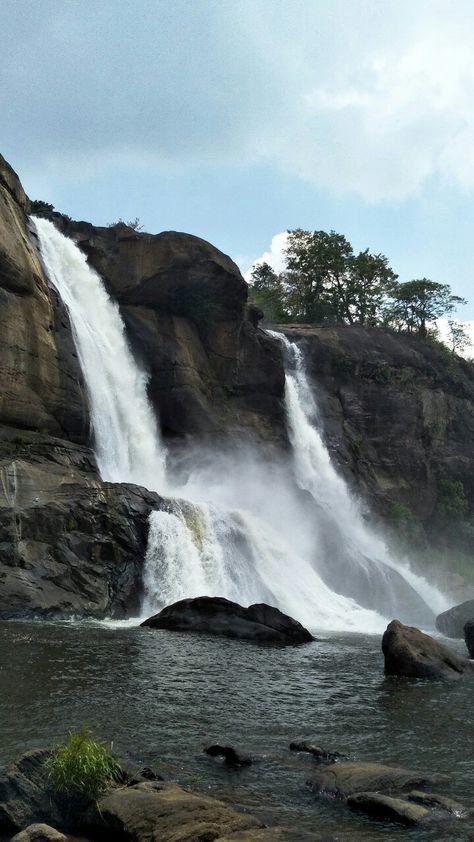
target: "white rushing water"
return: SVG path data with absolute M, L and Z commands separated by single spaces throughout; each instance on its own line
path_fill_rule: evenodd
M 245 605 L 263 601 L 277 606 L 313 629 L 380 631 L 387 625 L 382 613 L 403 616 L 408 596 L 422 605 L 424 600 L 438 611 L 441 597 L 413 574 L 391 561 L 383 543 L 368 531 L 358 506 L 334 468 L 319 431 L 319 424 L 299 349 L 282 337 L 288 360 L 286 403 L 292 448 L 292 465 L 259 461 L 255 453 L 214 454 L 206 469 L 196 460 L 185 486 L 178 486 L 166 471 L 166 454 L 146 392 L 146 377 L 133 360 L 117 304 L 107 295 L 102 281 L 76 245 L 46 220 L 34 218 L 43 260 L 49 277 L 67 307 L 89 397 L 97 458 L 102 479 L 118 482 L 134 482 L 169 496 L 164 510 L 151 513 L 144 577 L 144 614 L 149 614 L 178 599 L 206 594 L 227 597 Z
M 165 473 L 165 453 L 161 442 L 153 411 L 146 396 L 146 378 L 135 362 L 126 341 L 124 325 L 117 304 L 108 296 L 101 278 L 88 264 L 85 256 L 72 240 L 61 234 L 50 221 L 40 218 L 33 218 L 41 246 L 41 255 L 51 282 L 58 292 L 68 311 L 78 354 L 88 393 L 98 466 L 103 480 L 115 482 L 132 482 L 154 489 L 163 488 Z

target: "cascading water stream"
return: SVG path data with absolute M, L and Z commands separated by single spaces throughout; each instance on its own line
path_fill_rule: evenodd
M 289 432 L 293 455 L 295 476 L 299 487 L 310 493 L 318 507 L 324 513 L 333 531 L 341 533 L 350 549 L 352 570 L 359 568 L 369 574 L 374 565 L 384 581 L 387 597 L 394 588 L 393 573 L 407 583 L 431 609 L 434 614 L 439 613 L 448 607 L 448 602 L 442 594 L 422 577 L 415 574 L 407 564 L 396 560 L 391 556 L 383 539 L 367 526 L 359 502 L 351 493 L 345 481 L 336 471 L 322 437 L 318 410 L 306 375 L 302 350 L 282 333 L 267 332 L 283 344 L 286 363 L 285 397 Z M 392 612 L 398 608 L 396 594 L 392 594 Z M 347 578 L 347 564 L 343 574 Z
M 389 560 L 381 562 L 379 550 L 368 538 L 360 513 L 355 517 L 345 484 L 335 471 L 309 411 L 311 397 L 301 364 L 287 374 L 287 413 L 293 445 L 294 471 L 299 487 L 307 491 L 316 507 L 309 511 L 287 465 L 258 464 L 254 453 L 247 469 L 241 452 L 226 466 L 222 454 L 215 454 L 208 474 L 195 466 L 184 488 L 177 486 L 166 472 L 166 455 L 146 392 L 146 376 L 138 369 L 128 346 L 118 306 L 108 297 L 101 280 L 75 244 L 44 219 L 34 219 L 46 272 L 68 310 L 89 398 L 97 458 L 102 478 L 116 482 L 134 482 L 169 496 L 162 510 L 151 513 L 144 579 L 145 594 L 144 611 L 147 615 L 180 598 L 206 594 L 224 596 L 246 605 L 263 601 L 272 603 L 314 629 L 381 631 L 387 621 L 377 612 L 391 583 L 385 575 L 390 568 Z M 351 572 L 356 583 L 370 566 L 369 579 L 379 583 L 364 608 L 343 588 L 335 585 L 323 563 L 329 548 Z M 422 593 L 413 578 L 409 587 L 408 572 L 397 572 L 408 591 Z M 397 614 L 403 618 L 403 588 Z M 327 534 L 332 534 L 333 548 L 328 545 Z M 352 542 L 357 552 L 344 549 Z M 295 345 L 292 354 L 300 354 Z

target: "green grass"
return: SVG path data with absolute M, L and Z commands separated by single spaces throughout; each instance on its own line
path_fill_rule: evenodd
M 88 729 L 84 728 L 80 732 L 70 733 L 66 741 L 55 749 L 52 754 L 45 762 L 49 783 L 53 792 L 59 796 L 70 797 L 88 802 L 95 799 L 115 781 L 119 780 L 121 771 L 120 764 L 105 744 L 93 738 Z

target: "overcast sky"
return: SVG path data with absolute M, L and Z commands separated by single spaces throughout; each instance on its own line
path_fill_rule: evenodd
M 2 47 L 0 54 L 0 149 L 19 174 L 30 197 L 45 199 L 72 216 L 102 224 L 139 217 L 147 231 L 177 229 L 203 236 L 232 256 L 244 270 L 269 247 L 273 236 L 288 228 L 333 229 L 346 235 L 355 248 L 385 253 L 402 281 L 423 276 L 451 284 L 455 292 L 471 300 L 461 315 L 474 318 L 473 202 L 474 198 L 474 2 L 409 0 L 133 0 L 0 0 Z

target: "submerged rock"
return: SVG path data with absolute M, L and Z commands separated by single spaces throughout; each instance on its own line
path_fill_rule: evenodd
M 469 654 L 470 658 L 474 660 L 474 618 L 465 623 L 464 628 L 464 637 Z
M 407 825 L 417 825 L 428 817 L 429 811 L 427 808 L 415 803 L 407 801 L 401 798 L 397 798 L 375 792 L 361 792 L 350 796 L 347 801 L 348 806 L 352 809 L 363 813 L 372 818 L 386 821 L 387 820 Z
M 331 763 L 348 760 L 347 756 L 336 751 L 336 752 L 329 751 L 313 744 L 308 743 L 305 741 L 295 741 L 290 744 L 289 748 L 293 751 L 308 753 L 315 757 L 318 762 L 325 763 Z
M 313 641 L 313 636 L 300 623 L 273 607 L 263 604 L 255 604 L 247 608 L 223 598 L 202 596 L 192 599 L 184 599 L 164 608 L 160 613 L 144 621 L 141 625 L 152 628 L 203 633 L 252 640 L 258 642 L 269 642 L 289 644 L 298 644 Z
M 427 785 L 446 783 L 447 779 L 443 776 L 437 775 L 430 775 L 420 772 L 399 767 L 392 767 L 372 762 L 354 762 L 350 761 L 337 763 L 315 769 L 311 778 L 306 782 L 311 789 L 319 794 L 325 794 L 341 798 L 346 798 L 356 793 L 377 791 L 386 792 L 398 792 Z
M 419 790 L 415 790 L 408 793 L 406 797 L 409 800 L 427 807 L 440 810 L 451 813 L 458 816 L 463 815 L 466 811 L 465 807 L 457 801 L 445 796 Z
M 462 639 L 464 635 L 464 627 L 467 622 L 474 618 L 474 600 L 468 600 L 443 612 L 436 617 L 436 627 L 441 633 L 448 637 Z
M 241 754 L 231 746 L 223 746 L 219 744 L 214 744 L 204 750 L 207 755 L 213 757 L 223 757 L 226 764 L 235 767 L 251 765 L 252 760 L 249 756 Z
M 385 659 L 385 671 L 387 675 L 392 675 L 433 679 L 446 679 L 450 680 L 460 678 L 466 670 L 471 668 L 469 660 L 461 656 L 416 628 L 403 625 L 399 620 L 393 620 L 385 631 L 382 642 L 382 649 Z

